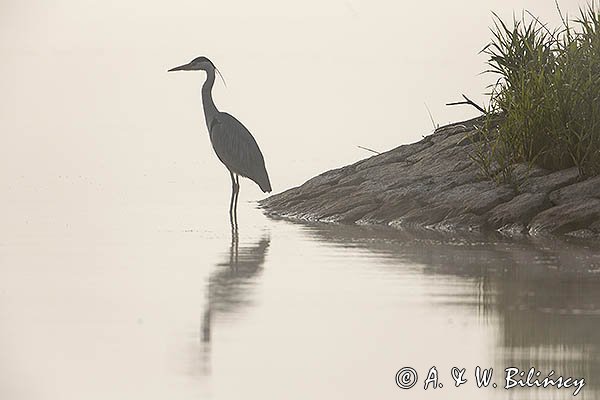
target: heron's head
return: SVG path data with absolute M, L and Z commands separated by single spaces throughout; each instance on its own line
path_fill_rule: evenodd
M 212 62 L 206 57 L 201 56 L 194 59 L 187 64 L 182 65 L 168 70 L 168 72 L 184 70 L 197 70 L 210 71 L 210 70 L 214 71 L 216 68 Z

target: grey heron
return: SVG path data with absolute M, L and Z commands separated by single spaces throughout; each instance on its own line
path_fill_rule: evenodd
M 246 127 L 232 115 L 218 110 L 212 98 L 212 90 L 215 79 L 215 72 L 220 73 L 213 63 L 206 57 L 200 56 L 188 63 L 168 70 L 168 72 L 175 71 L 181 71 L 200 70 L 206 72 L 206 79 L 202 87 L 202 101 L 205 119 L 211 143 L 216 155 L 229 171 L 232 183 L 232 191 L 229 212 L 232 223 L 237 220 L 237 203 L 239 191 L 239 176 L 248 178 L 256 183 L 264 193 L 272 191 L 271 186 L 262 153 L 255 139 Z

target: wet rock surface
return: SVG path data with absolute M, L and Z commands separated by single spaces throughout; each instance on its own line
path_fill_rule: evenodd
M 576 237 L 600 237 L 600 177 L 581 179 L 576 168 L 552 172 L 535 167 L 515 166 L 516 182 L 511 185 L 499 185 L 483 177 L 478 166 L 471 157 L 480 145 L 476 128 L 480 120 L 475 119 L 443 127 L 416 143 L 402 146 L 344 167 L 326 172 L 311 179 L 302 185 L 272 196 L 259 203 L 268 215 L 301 220 L 362 224 L 383 224 L 398 228 L 421 228 L 447 232 L 483 230 L 496 230 L 510 234 L 564 234 Z

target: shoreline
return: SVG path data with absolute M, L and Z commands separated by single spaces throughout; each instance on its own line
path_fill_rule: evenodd
M 299 186 L 271 196 L 258 203 L 267 215 L 296 220 L 364 225 L 385 225 L 399 229 L 423 229 L 444 232 L 471 232 L 496 231 L 510 235 L 564 235 L 583 238 L 600 238 L 600 175 L 581 180 L 575 167 L 552 172 L 536 167 L 529 168 L 523 164 L 515 164 L 515 185 L 498 184 L 481 176 L 479 167 L 470 156 L 478 145 L 476 128 L 481 121 L 480 117 L 440 127 L 420 141 L 404 145 L 346 166 L 322 173 Z

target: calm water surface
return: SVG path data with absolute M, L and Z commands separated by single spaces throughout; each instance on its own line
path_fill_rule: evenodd
M 600 255 L 592 245 L 549 241 L 427 235 L 414 236 L 384 229 L 300 224 L 266 218 L 252 203 L 240 203 L 239 235 L 232 234 L 226 216 L 225 192 L 210 197 L 215 212 L 178 200 L 147 208 L 122 203 L 108 210 L 73 209 L 55 217 L 32 208 L 12 217 L 0 240 L 0 393 L 6 399 L 102 399 L 111 398 L 150 399 L 255 399 L 473 398 L 572 398 L 572 389 L 529 390 L 476 389 L 472 372 L 477 365 L 496 370 L 494 383 L 503 384 L 502 370 L 509 366 L 536 367 L 545 375 L 552 369 L 563 375 L 586 378 L 587 384 L 578 397 L 592 399 L 600 396 Z M 419 385 L 405 392 L 393 382 L 397 369 L 412 365 L 420 375 Z M 422 383 L 430 366 L 437 366 L 444 388 L 424 391 Z M 448 371 L 454 366 L 467 368 L 467 384 L 455 389 Z

